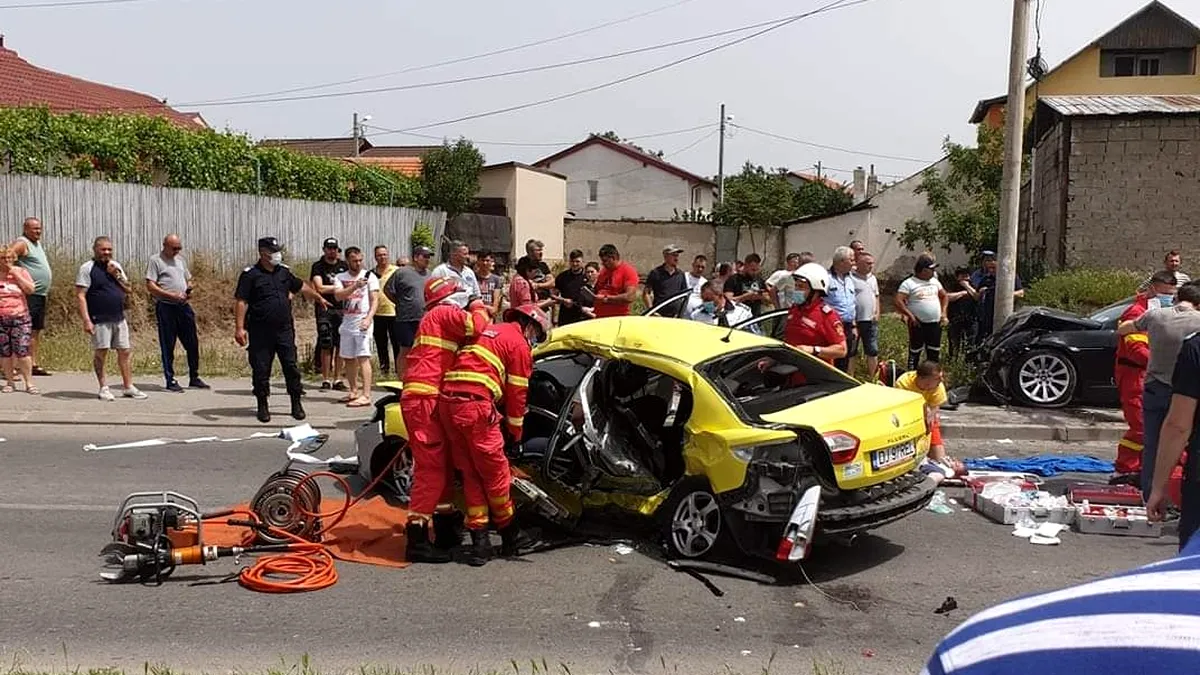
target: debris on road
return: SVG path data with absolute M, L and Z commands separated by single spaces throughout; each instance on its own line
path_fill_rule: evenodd
M 945 493 L 939 489 L 926 507 L 926 510 L 941 514 L 949 514 L 953 512 L 953 509 L 947 505 Z
M 630 554 L 635 550 L 630 546 L 622 543 L 614 546 L 612 549 L 616 554 L 624 556 Z
M 945 614 L 958 608 L 956 600 L 953 596 L 948 596 L 939 608 L 934 611 L 935 614 Z

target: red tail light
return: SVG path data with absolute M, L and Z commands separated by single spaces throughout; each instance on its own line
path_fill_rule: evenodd
M 833 464 L 837 465 L 849 463 L 855 459 L 860 445 L 859 439 L 851 434 L 841 431 L 826 433 L 823 437 L 830 451 Z

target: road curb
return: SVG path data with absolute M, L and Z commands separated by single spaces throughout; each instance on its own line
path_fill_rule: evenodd
M 99 418 L 93 413 L 58 413 L 47 411 L 0 414 L 0 425 L 31 425 L 128 426 L 194 428 L 238 428 L 267 429 L 306 423 L 317 429 L 352 428 L 367 421 L 366 417 L 362 419 L 331 418 L 309 415 L 304 421 L 298 421 L 286 414 L 273 414 L 271 423 L 263 424 L 252 416 L 244 418 L 203 418 L 190 414 L 136 414 Z
M 1097 441 L 1118 441 L 1123 435 L 1126 428 L 1122 425 L 1059 426 L 1012 424 L 982 424 L 976 425 L 943 423 L 941 427 L 943 437 L 949 439 L 979 440 L 1002 439 L 1029 441 L 1080 442 Z

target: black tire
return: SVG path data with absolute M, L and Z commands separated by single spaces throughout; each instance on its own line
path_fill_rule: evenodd
M 1071 403 L 1074 398 L 1078 382 L 1078 375 L 1074 364 L 1066 354 L 1057 350 L 1044 348 L 1032 350 L 1020 356 L 1010 368 L 1009 386 L 1015 397 L 1021 402 L 1032 407 L 1047 408 L 1061 408 Z
M 401 503 L 407 504 L 412 483 L 412 469 L 413 465 L 411 451 L 406 442 L 389 438 L 375 448 L 371 456 L 371 474 L 372 480 L 388 468 L 388 464 L 399 452 L 403 455 L 392 468 L 391 474 L 380 480 L 379 485 L 384 487 L 395 495 Z
M 694 559 L 707 557 L 722 550 L 726 545 L 729 538 L 725 518 L 720 505 L 707 480 L 702 478 L 694 477 L 679 482 L 658 511 L 662 542 L 668 557 Z

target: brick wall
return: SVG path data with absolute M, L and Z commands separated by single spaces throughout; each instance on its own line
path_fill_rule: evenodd
M 1177 248 L 1183 255 L 1184 271 L 1200 273 L 1200 115 L 1165 115 L 1134 118 L 1072 118 L 1071 146 L 1065 243 L 1065 260 L 1067 267 L 1084 266 L 1157 270 L 1166 251 Z
M 1069 168 L 1064 161 L 1062 140 L 1065 127 L 1061 124 L 1055 127 L 1039 144 L 1035 154 L 1031 181 L 1032 195 L 1028 188 L 1023 190 L 1022 208 L 1021 253 L 1025 263 L 1039 267 L 1044 265 L 1051 269 L 1057 269 L 1060 260 L 1062 227 L 1062 183 Z

